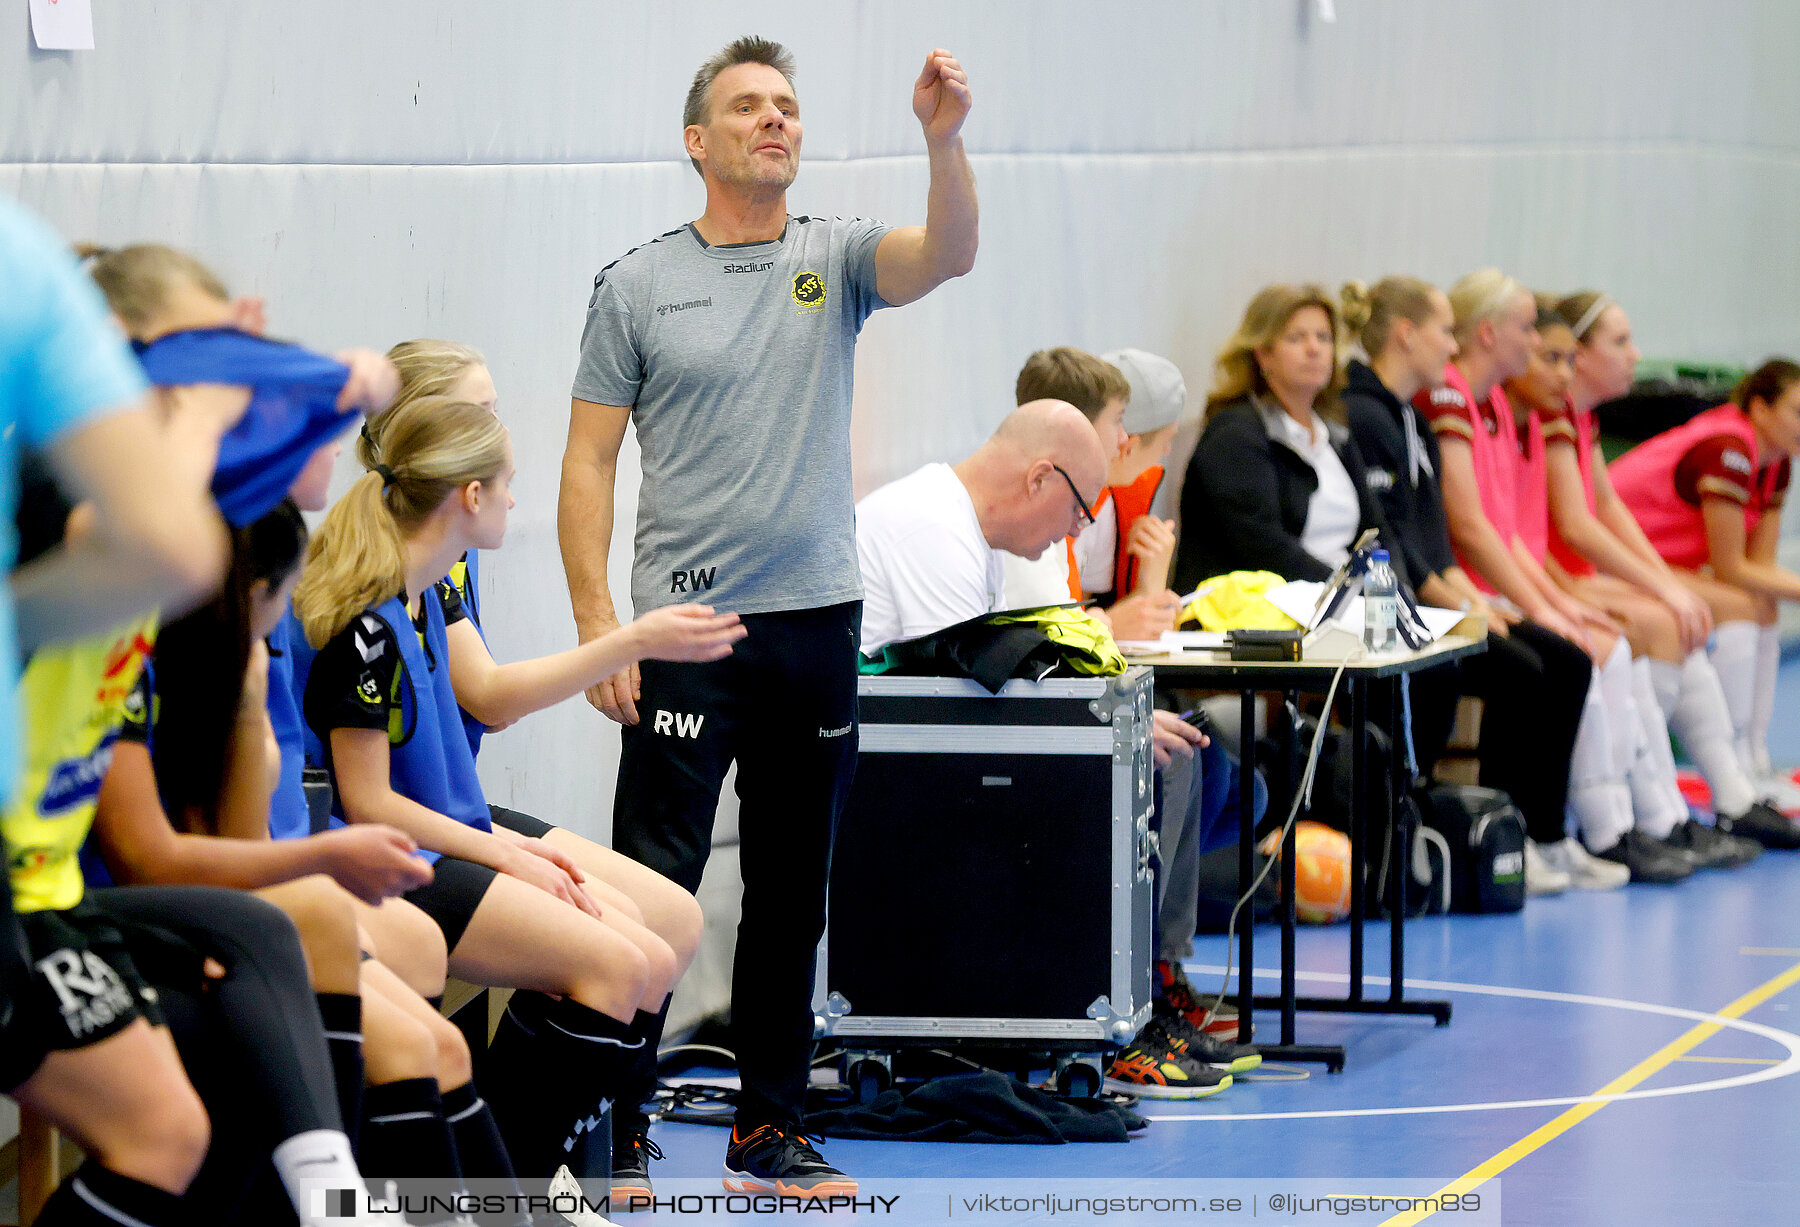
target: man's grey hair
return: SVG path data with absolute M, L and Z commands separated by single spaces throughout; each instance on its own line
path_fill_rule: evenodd
M 708 117 L 711 87 L 718 76 L 727 69 L 742 64 L 762 64 L 773 68 L 784 76 L 791 89 L 795 73 L 794 57 L 782 44 L 756 36 L 746 35 L 735 40 L 702 64 L 696 73 L 685 101 L 683 120 L 683 128 L 705 123 Z M 690 159 L 697 173 L 703 173 L 698 162 Z

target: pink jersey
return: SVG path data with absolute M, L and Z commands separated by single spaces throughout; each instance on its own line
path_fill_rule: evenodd
M 1542 420 L 1535 414 L 1528 413 L 1525 425 L 1518 434 L 1519 445 L 1513 453 L 1515 467 L 1515 527 L 1517 535 L 1533 558 L 1541 563 L 1547 558 L 1550 545 L 1551 527 L 1548 506 L 1546 444 Z M 1506 399 L 1502 390 L 1496 386 L 1492 395 L 1499 401 L 1497 410 L 1511 416 L 1510 407 L 1503 407 Z
M 1614 487 L 1661 556 L 1672 565 L 1695 570 L 1711 560 L 1701 507 L 1707 498 L 1725 499 L 1743 506 L 1746 535 L 1753 531 L 1766 513 L 1780 510 L 1791 469 L 1787 456 L 1760 457 L 1754 427 L 1739 407 L 1728 403 L 1697 415 L 1691 421 L 1651 438 L 1625 454 L 1609 468 Z
M 1535 461 L 1521 451 L 1521 437 L 1504 390 L 1495 385 L 1486 401 L 1476 403 L 1467 379 L 1453 363 L 1445 365 L 1446 386 L 1417 394 L 1414 403 L 1441 439 L 1458 438 L 1469 444 L 1483 513 L 1504 543 L 1519 537 L 1541 558 L 1548 531 L 1542 440 L 1538 441 Z M 1458 550 L 1458 562 L 1483 592 L 1495 592 L 1484 576 Z
M 1555 413 L 1542 415 L 1541 430 L 1546 446 L 1565 443 L 1574 447 L 1581 477 L 1582 490 L 1588 512 L 1592 515 L 1596 509 L 1593 482 L 1592 458 L 1594 443 L 1594 421 L 1591 413 L 1578 413 L 1570 402 L 1566 401 L 1563 408 Z M 1563 539 L 1552 522 L 1550 528 L 1550 553 L 1569 575 L 1579 578 L 1595 575 L 1597 568 Z

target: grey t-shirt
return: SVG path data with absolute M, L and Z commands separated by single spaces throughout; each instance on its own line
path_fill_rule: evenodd
M 672 231 L 628 253 L 597 276 L 572 395 L 593 403 L 631 407 L 641 449 L 643 475 L 636 528 L 632 596 L 636 612 L 693 600 L 744 613 L 823 607 L 859 598 L 849 432 L 855 340 L 866 317 L 885 304 L 876 291 L 875 250 L 890 227 L 862 219 L 792 217 L 778 241 L 723 247 L 707 246 L 692 226 Z

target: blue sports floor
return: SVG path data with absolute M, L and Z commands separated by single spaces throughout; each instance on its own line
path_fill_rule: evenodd
M 1427 1019 L 1300 1015 L 1299 1040 L 1346 1044 L 1349 1068 L 1337 1076 L 1306 1066 L 1302 1080 L 1246 1079 L 1212 1100 L 1143 1105 L 1154 1124 L 1125 1145 L 1000 1146 L 828 1141 L 825 1156 L 873 1188 L 884 1178 L 1245 1178 L 1420 1179 L 1437 1188 L 1461 1177 L 1498 1177 L 1505 1223 L 1554 1227 L 1626 1224 L 1789 1224 L 1800 1218 L 1800 1004 L 1800 853 L 1768 853 L 1743 870 L 1701 874 L 1685 884 L 1532 900 L 1520 916 L 1426 918 L 1408 925 L 1408 995 L 1449 998 L 1455 1011 L 1451 1025 L 1438 1029 Z M 725 1130 L 659 1122 L 652 1134 L 667 1153 L 655 1176 L 718 1178 Z M 1346 962 L 1345 929 L 1300 932 L 1301 992 L 1340 993 Z M 1785 666 L 1773 751 L 1778 762 L 1800 763 L 1800 662 Z M 1202 989 L 1218 984 L 1224 939 L 1203 938 L 1188 972 Z M 1371 970 L 1382 975 L 1387 951 L 1379 930 L 1371 933 Z M 1277 943 L 1258 941 L 1259 964 L 1273 969 Z M 1259 1013 L 1259 1034 L 1273 1039 L 1276 1019 Z M 620 1221 L 650 1223 L 654 1216 L 615 1214 Z M 1453 1224 L 1456 1215 L 1440 1211 L 1428 1221 Z

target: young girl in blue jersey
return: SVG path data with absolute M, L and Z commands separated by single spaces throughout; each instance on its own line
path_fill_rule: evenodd
M 521 1176 L 550 1176 L 586 1118 L 596 1114 L 674 983 L 678 962 L 669 944 L 627 914 L 566 851 L 575 837 L 552 829 L 548 840 L 493 824 L 459 715 L 458 698 L 487 725 L 506 723 L 574 695 L 638 659 L 716 660 L 744 633 L 735 616 L 695 605 L 664 609 L 572 651 L 504 666 L 494 665 L 452 593 L 436 586 L 467 550 L 499 548 L 510 508 L 513 465 L 509 435 L 490 411 L 478 405 L 427 396 L 395 410 L 382 423 L 379 470 L 363 476 L 332 510 L 313 539 L 293 609 L 316 655 L 301 680 L 305 717 L 322 742 L 335 790 L 336 817 L 347 822 L 384 822 L 401 828 L 438 859 L 434 882 L 409 894 L 444 930 L 452 972 L 473 982 L 531 990 L 515 994 L 489 1055 L 498 1073 L 487 1088 Z
M 389 407 L 364 422 L 357 441 L 357 457 L 367 471 L 375 471 L 381 461 L 380 440 L 386 422 L 397 408 L 429 396 L 475 404 L 496 413 L 499 397 L 483 356 L 472 347 L 453 341 L 423 338 L 398 343 L 386 353 L 400 378 L 400 390 Z M 454 590 L 468 622 L 485 643 L 479 596 L 479 551 L 469 550 L 458 560 L 442 582 Z M 490 731 L 495 731 L 463 709 L 461 719 L 473 753 L 479 755 L 483 738 Z M 493 807 L 496 820 L 512 812 Z
M 589 890 L 629 920 L 639 922 L 669 945 L 677 961 L 677 982 L 696 954 L 704 920 L 691 895 L 667 878 L 608 848 L 549 826 L 530 814 L 490 805 L 492 822 L 517 833 L 542 839 L 571 858 L 585 874 Z M 483 355 L 471 346 L 450 340 L 423 338 L 397 343 L 387 353 L 400 378 L 400 391 L 388 410 L 369 415 L 357 441 L 357 456 L 370 472 L 380 464 L 383 432 L 394 411 L 424 396 L 445 396 L 498 412 L 498 392 Z M 479 551 L 469 550 L 440 584 L 454 591 L 467 618 L 450 626 L 447 633 L 469 661 L 489 662 L 480 603 Z M 614 1169 L 638 1171 L 652 1146 L 636 1112 L 626 1114 L 627 1128 L 615 1129 L 614 1148 L 626 1161 Z M 621 1102 L 639 1103 L 653 1092 L 656 1079 L 656 1055 L 647 1044 L 637 1057 L 620 1095 Z M 460 716 L 472 753 L 479 754 L 484 736 L 506 726 L 485 723 L 472 714 L 459 689 Z M 617 1205 L 633 1194 L 648 1195 L 648 1184 L 614 1178 L 612 1198 Z
M 692 895 L 663 876 L 613 850 L 545 823 L 531 815 L 490 805 L 492 822 L 516 833 L 540 839 L 571 859 L 584 876 L 587 890 L 616 914 L 645 928 L 668 945 L 677 960 L 674 980 L 678 981 L 697 951 L 704 920 Z M 405 406 L 425 397 L 443 396 L 497 412 L 499 395 L 482 353 L 460 342 L 424 338 L 398 343 L 386 353 L 399 375 L 400 391 L 388 409 L 368 416 L 357 440 L 357 456 L 367 470 L 375 471 L 382 461 L 382 444 L 389 421 Z M 482 701 L 479 675 L 495 667 L 486 645 L 479 591 L 479 550 L 469 549 L 456 563 L 439 586 L 460 601 L 464 618 L 447 626 L 452 662 L 452 684 L 459 702 L 459 714 L 473 754 L 479 754 L 483 736 L 511 724 L 512 714 L 483 710 L 481 718 L 473 713 Z M 647 1052 L 640 1058 L 634 1094 L 647 1094 L 654 1084 L 654 1054 Z

